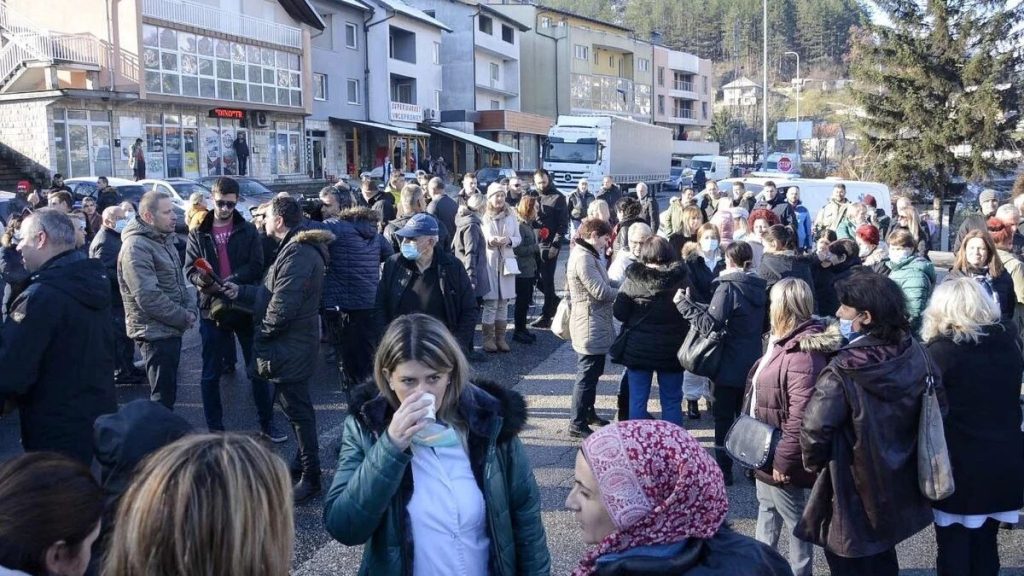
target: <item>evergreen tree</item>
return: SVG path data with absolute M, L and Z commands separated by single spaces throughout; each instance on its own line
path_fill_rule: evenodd
M 875 177 L 891 184 L 910 184 L 941 197 L 956 179 L 984 180 L 993 169 L 1003 168 L 996 152 L 1013 149 L 1013 132 L 1018 121 L 1022 51 L 1021 23 L 1024 19 L 1024 5 L 1005 0 L 929 0 L 921 3 L 907 0 L 889 0 L 878 3 L 892 24 L 871 25 L 854 39 L 851 68 L 856 82 L 855 95 L 866 115 L 859 124 L 876 168 Z

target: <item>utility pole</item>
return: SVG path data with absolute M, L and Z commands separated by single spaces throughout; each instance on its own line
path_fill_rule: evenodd
M 767 25 L 768 19 L 767 4 L 767 0 L 763 0 L 763 60 L 762 64 L 763 80 L 762 127 L 763 161 L 762 170 L 767 171 L 768 147 L 768 45 L 768 30 Z
M 800 97 L 802 85 L 800 73 L 800 55 L 796 52 L 788 51 L 783 54 L 786 55 L 795 55 L 797 64 L 796 73 L 797 86 L 796 91 L 796 147 L 797 165 L 801 164 L 801 137 L 800 114 Z

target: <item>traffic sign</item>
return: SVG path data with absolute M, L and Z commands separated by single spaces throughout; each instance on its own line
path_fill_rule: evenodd
M 791 159 L 787 156 L 783 156 L 778 160 L 777 165 L 778 169 L 782 172 L 789 173 L 793 168 Z

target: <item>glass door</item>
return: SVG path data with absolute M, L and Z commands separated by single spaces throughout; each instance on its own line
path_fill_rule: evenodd
M 92 143 L 92 159 L 93 163 L 92 170 L 93 175 L 100 176 L 108 176 L 112 175 L 112 166 L 111 127 L 108 125 L 90 124 L 90 140 Z
M 165 129 L 165 137 L 166 171 L 167 177 L 181 177 L 183 174 L 182 139 L 181 130 L 178 126 L 167 126 Z
M 75 177 L 90 176 L 92 171 L 90 155 L 90 147 L 89 128 L 87 124 L 69 124 L 68 129 L 68 136 L 70 159 L 70 177 Z

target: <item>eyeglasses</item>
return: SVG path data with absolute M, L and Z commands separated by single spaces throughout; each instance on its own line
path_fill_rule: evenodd
M 220 208 L 234 208 L 237 204 L 237 202 L 229 201 L 225 201 L 216 201 L 216 206 Z

